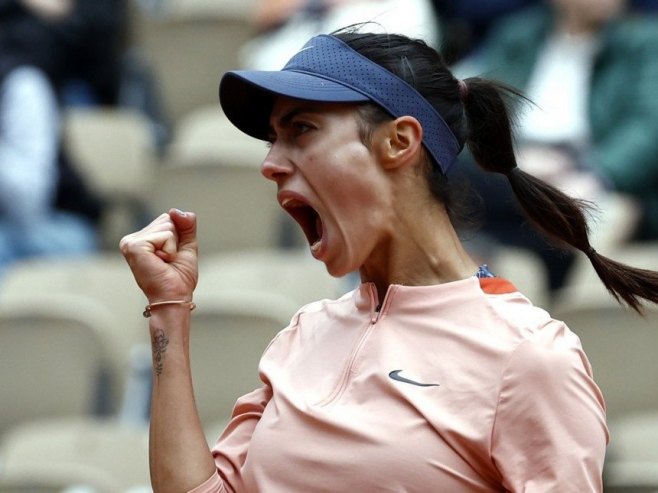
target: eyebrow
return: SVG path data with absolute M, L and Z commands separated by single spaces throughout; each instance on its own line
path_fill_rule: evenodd
M 312 108 L 307 105 L 301 104 L 294 107 L 284 114 L 282 117 L 278 118 L 278 125 L 282 127 L 289 126 L 292 120 L 298 115 L 302 113 L 319 113 L 320 111 Z M 270 122 L 268 125 L 268 135 L 275 135 L 276 133 L 272 124 Z

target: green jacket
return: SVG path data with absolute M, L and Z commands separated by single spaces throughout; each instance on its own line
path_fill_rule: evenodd
M 658 239 L 658 21 L 648 17 L 631 17 L 608 24 L 601 32 L 601 45 L 593 67 L 588 106 L 592 143 L 591 163 L 607 176 L 617 190 L 637 197 L 646 205 L 645 232 Z M 549 8 L 540 5 L 509 17 L 499 24 L 485 44 L 482 59 L 484 76 L 506 82 L 522 90 L 526 87 L 541 47 L 552 29 L 553 17 Z

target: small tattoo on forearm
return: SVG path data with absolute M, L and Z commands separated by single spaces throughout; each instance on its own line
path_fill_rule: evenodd
M 164 358 L 164 354 L 167 348 L 169 341 L 162 329 L 156 329 L 152 337 L 152 341 L 153 361 L 154 369 L 156 376 L 162 375 L 163 370 Z

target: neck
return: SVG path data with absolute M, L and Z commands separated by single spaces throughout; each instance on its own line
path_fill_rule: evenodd
M 431 200 L 432 205 L 424 204 L 425 208 L 432 209 L 423 214 L 417 214 L 419 209 L 412 207 L 398 211 L 393 221 L 395 225 L 390 235 L 380 244 L 360 270 L 362 282 L 373 282 L 382 301 L 390 284 L 411 285 L 433 285 L 464 279 L 475 274 L 478 267 L 464 249 L 455 231 L 443 206 Z

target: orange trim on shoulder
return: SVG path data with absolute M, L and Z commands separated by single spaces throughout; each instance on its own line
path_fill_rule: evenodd
M 481 288 L 485 293 L 490 294 L 507 294 L 517 292 L 518 290 L 512 283 L 505 279 L 497 277 L 491 278 L 479 278 Z

